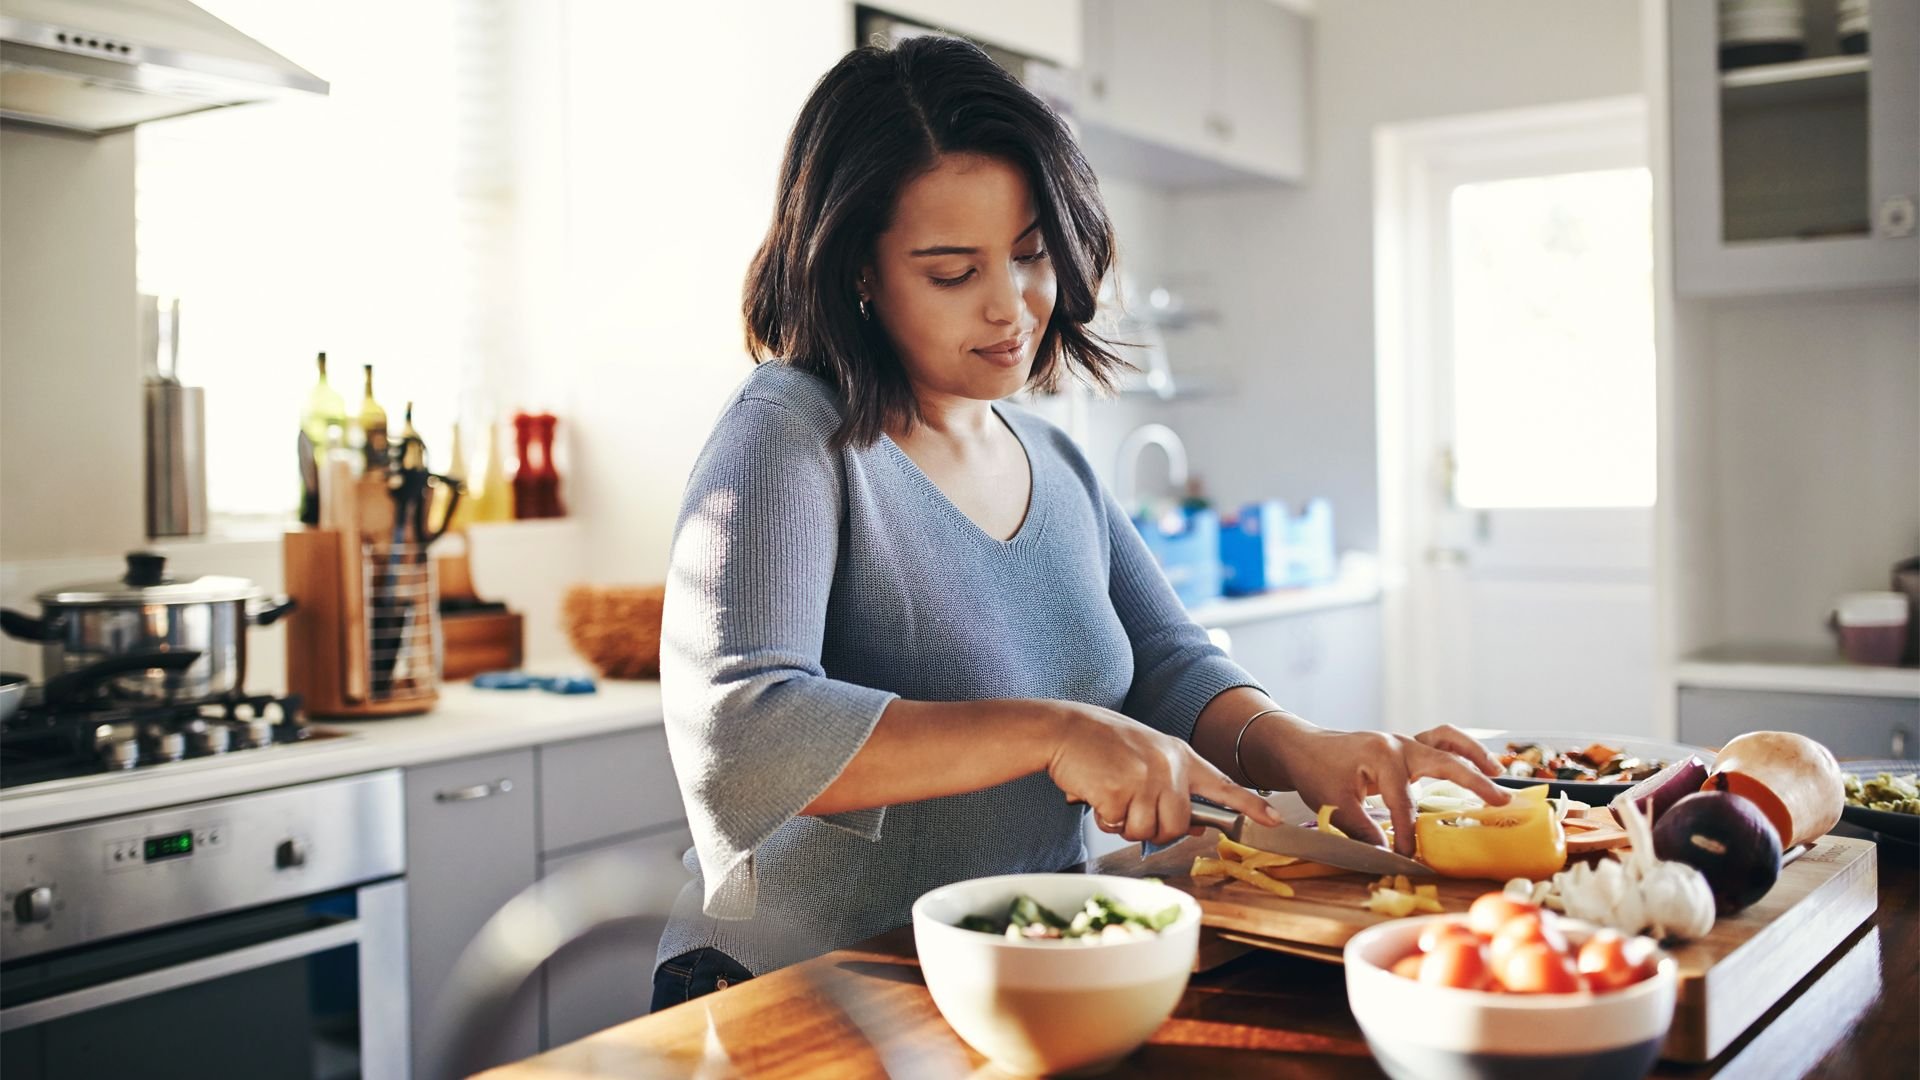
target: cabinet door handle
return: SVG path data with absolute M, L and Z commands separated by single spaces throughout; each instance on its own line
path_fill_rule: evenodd
M 506 777 L 489 783 L 483 783 L 467 787 L 445 790 L 436 793 L 435 801 L 445 803 L 471 801 L 487 798 L 495 795 L 508 793 L 513 790 L 513 782 Z
M 1896 728 L 1892 733 L 1890 744 L 1890 756 L 1897 760 L 1907 760 L 1907 734 L 1904 729 Z

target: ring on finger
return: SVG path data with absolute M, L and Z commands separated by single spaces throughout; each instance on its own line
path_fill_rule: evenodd
M 1124 820 L 1111 822 L 1097 816 L 1096 814 L 1096 820 L 1098 824 L 1103 830 L 1111 832 L 1116 832 L 1122 829 L 1125 824 Z

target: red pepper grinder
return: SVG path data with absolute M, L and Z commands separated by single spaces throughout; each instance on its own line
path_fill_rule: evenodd
M 544 517 L 541 507 L 537 466 L 534 460 L 534 417 L 525 413 L 516 413 L 513 418 L 517 458 L 512 483 L 514 502 L 514 517 L 519 520 Z
M 554 457 L 557 418 L 548 412 L 533 416 L 535 424 L 535 436 L 538 452 L 544 515 L 553 518 L 563 517 L 565 513 L 560 492 L 560 479 Z

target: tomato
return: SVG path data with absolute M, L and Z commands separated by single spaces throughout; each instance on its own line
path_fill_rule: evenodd
M 1516 900 L 1501 893 L 1495 892 L 1484 894 L 1473 902 L 1468 912 L 1468 925 L 1473 931 L 1490 939 L 1506 921 L 1514 916 L 1540 910 L 1534 905 Z
M 1618 932 L 1603 930 L 1594 934 L 1578 951 L 1577 968 L 1589 988 L 1597 992 L 1603 992 L 1620 989 L 1638 982 L 1647 973 L 1627 955 L 1625 939 Z
M 1570 993 L 1582 989 L 1581 980 L 1568 958 L 1545 943 L 1533 942 L 1516 945 L 1496 973 L 1507 990 L 1523 993 Z
M 1484 947 L 1477 939 L 1454 936 L 1448 936 L 1436 943 L 1436 948 L 1423 956 L 1418 978 L 1424 984 L 1476 990 L 1483 989 L 1489 984 L 1491 976 Z
M 1457 937 L 1478 940 L 1476 936 L 1466 923 L 1454 920 L 1433 922 L 1423 929 L 1418 940 L 1419 950 L 1424 953 L 1432 951 L 1439 942 L 1449 937 Z
M 1495 970 L 1500 970 L 1515 948 L 1525 944 L 1543 944 L 1564 955 L 1568 951 L 1565 939 L 1546 912 L 1535 910 L 1513 916 L 1500 926 L 1489 945 L 1489 960 Z
M 1409 979 L 1419 980 L 1423 957 L 1420 953 L 1414 953 L 1402 958 L 1393 965 L 1391 969 L 1392 973 Z

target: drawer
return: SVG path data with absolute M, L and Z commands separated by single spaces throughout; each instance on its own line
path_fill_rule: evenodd
M 1709 688 L 1681 687 L 1679 694 L 1679 735 L 1683 742 L 1711 747 L 1721 746 L 1739 734 L 1759 730 L 1792 731 L 1820 741 L 1840 759 L 1910 759 L 1920 752 L 1920 703 L 1912 699 Z
M 681 821 L 686 817 L 668 752 L 664 728 L 652 728 L 552 745 L 540 749 L 540 791 L 541 851 L 552 852 Z

